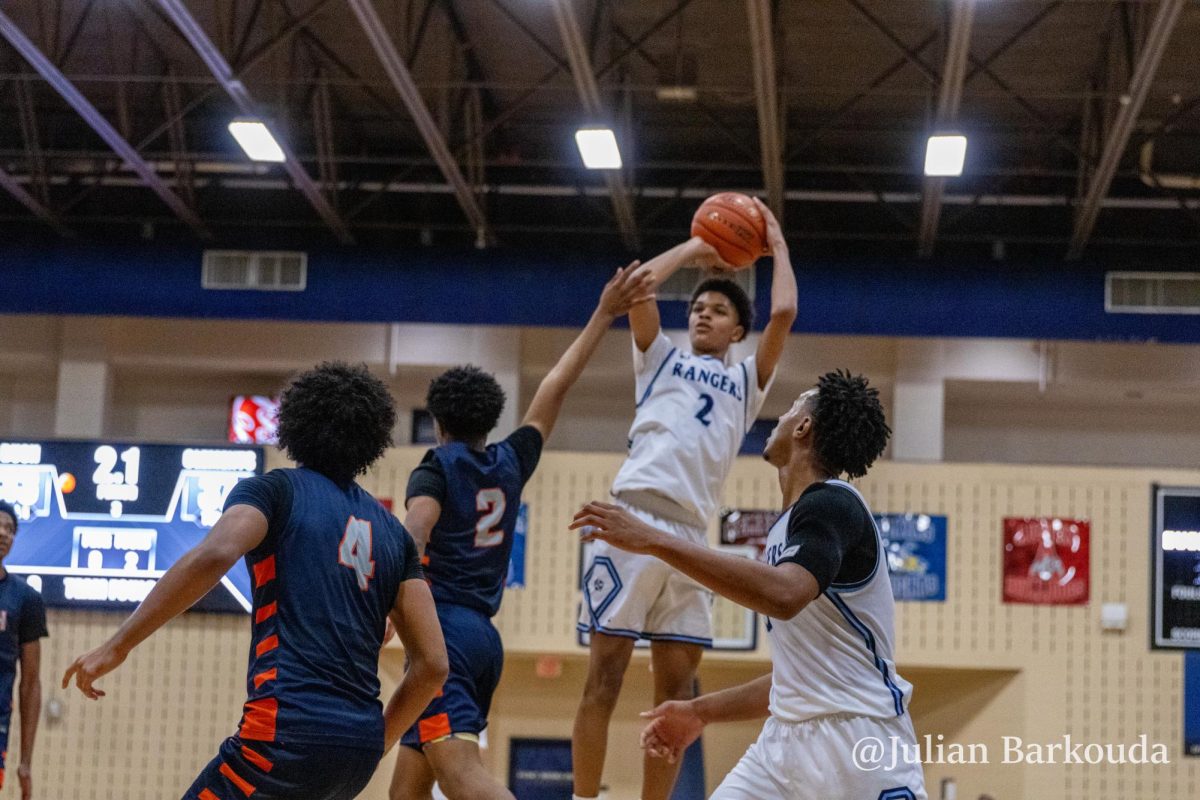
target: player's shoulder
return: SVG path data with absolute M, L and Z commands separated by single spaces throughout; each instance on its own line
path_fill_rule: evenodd
M 24 602 L 31 601 L 41 603 L 42 599 L 40 592 L 33 588 L 24 577 L 8 572 L 8 580 L 12 581 L 13 592 Z
M 840 517 L 861 517 L 865 512 L 864 505 L 854 490 L 845 485 L 835 482 L 827 482 L 822 481 L 813 484 L 806 488 L 792 509 L 801 513 L 834 514 Z

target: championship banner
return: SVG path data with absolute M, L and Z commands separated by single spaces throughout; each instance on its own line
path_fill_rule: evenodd
M 1200 488 L 1154 486 L 1153 494 L 1153 537 L 1151 598 L 1152 618 L 1152 648 L 1200 649 Z
M 571 739 L 513 738 L 510 740 L 508 788 L 518 800 L 571 800 L 573 786 Z
M 769 531 L 781 515 L 778 511 L 727 509 L 722 510 L 720 517 L 720 544 L 730 546 L 754 546 L 761 553 L 765 549 Z
M 927 601 L 944 602 L 946 598 L 946 561 L 947 517 L 908 513 L 904 514 L 876 514 L 875 518 L 882 538 L 895 600 L 900 601 Z
M 1036 518 L 1005 518 L 1003 522 L 1004 540 L 1003 567 L 1003 602 L 1049 605 L 1083 605 L 1089 602 L 1090 554 L 1090 523 L 1086 521 L 1048 517 Z

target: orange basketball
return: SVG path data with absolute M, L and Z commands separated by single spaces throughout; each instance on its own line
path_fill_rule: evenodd
M 691 226 L 691 236 L 698 236 L 715 248 L 725 262 L 736 268 L 746 268 L 766 252 L 766 228 L 765 219 L 750 197 L 736 192 L 725 192 L 708 197 L 694 215 Z

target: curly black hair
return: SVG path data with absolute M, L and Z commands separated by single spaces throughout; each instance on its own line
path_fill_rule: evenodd
M 747 334 L 751 331 L 753 323 L 753 306 L 746 292 L 732 279 L 716 277 L 704 280 L 693 291 L 689 308 L 701 294 L 711 291 L 725 295 L 733 306 L 737 314 L 738 322 Z
M 862 477 L 886 447 L 891 431 L 887 424 L 877 389 L 870 387 L 866 377 L 839 370 L 820 376 L 812 415 L 814 423 L 814 448 L 821 465 L 836 475 L 846 474 L 850 478 Z
M 14 525 L 13 532 L 15 534 L 19 525 L 19 519 L 16 511 L 13 505 L 0 499 L 0 513 L 6 513 L 11 517 Z
M 342 362 L 326 362 L 295 377 L 282 394 L 278 418 L 278 445 L 296 462 L 323 474 L 339 484 L 347 484 L 373 464 L 392 443 L 392 431 L 396 423 L 396 412 L 394 400 L 386 385 L 369 372 L 365 364 L 352 365 Z
M 505 404 L 505 393 L 493 376 L 477 367 L 469 365 L 449 369 L 431 382 L 426 399 L 427 409 L 448 436 L 458 441 L 473 442 L 483 438 L 496 426 Z

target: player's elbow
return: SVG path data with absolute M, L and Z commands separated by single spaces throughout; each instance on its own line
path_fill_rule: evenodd
M 779 586 L 773 594 L 767 616 L 782 621 L 790 620 L 800 613 L 813 599 L 813 594 L 807 587 L 791 586 Z
M 789 328 L 796 318 L 798 313 L 796 298 L 793 296 L 787 300 L 778 302 L 773 301 L 770 314 L 770 322 L 786 326 Z
M 440 647 L 431 652 L 422 653 L 419 658 L 413 657 L 410 663 L 410 671 L 413 677 L 432 696 L 436 694 L 444 684 L 449 674 L 449 663 L 448 656 L 444 647 Z

